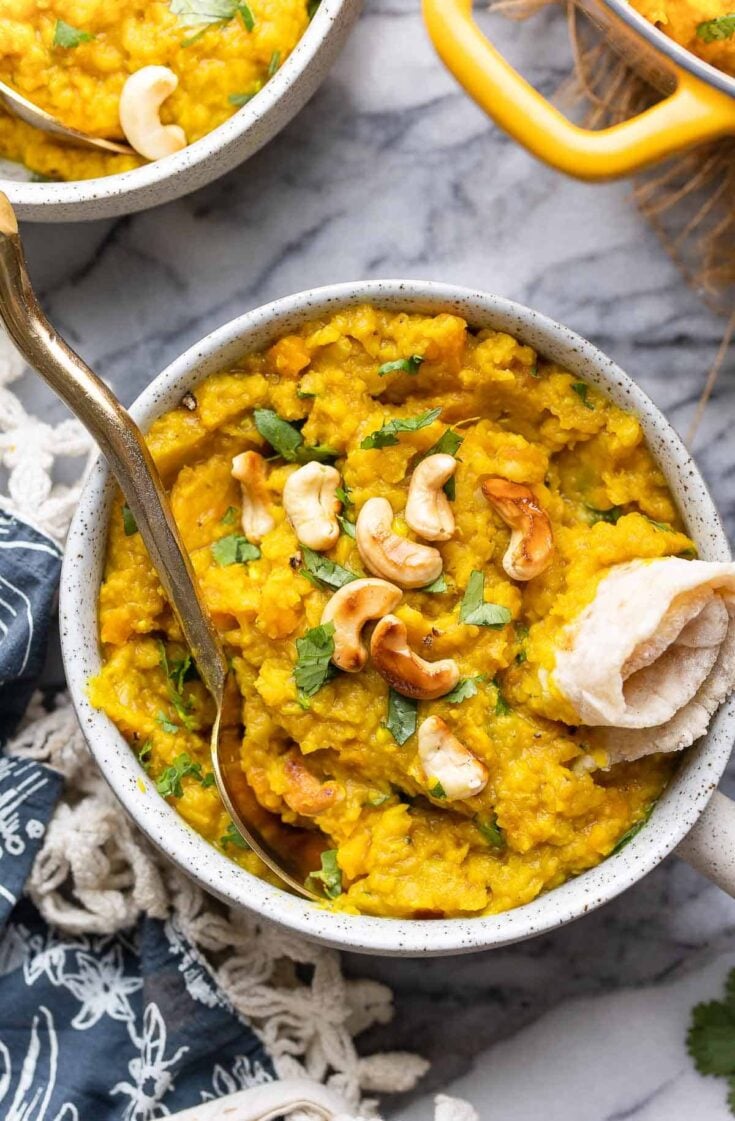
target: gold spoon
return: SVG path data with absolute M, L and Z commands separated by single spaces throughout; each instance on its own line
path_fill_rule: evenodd
M 35 105 L 5 83 L 0 80 L 0 102 L 8 111 L 28 124 L 55 137 L 61 142 L 111 153 L 126 155 L 138 154 L 127 144 L 91 136 L 64 125 L 49 113 Z
M 174 609 L 201 678 L 216 704 L 216 716 L 211 735 L 211 759 L 219 793 L 238 831 L 267 866 L 295 891 L 313 900 L 319 897 L 304 886 L 303 876 L 292 859 L 276 851 L 259 829 L 243 817 L 240 806 L 245 781 L 239 756 L 240 736 L 223 735 L 223 707 L 227 693 L 232 698 L 236 691 L 219 635 L 200 596 L 190 560 L 176 525 L 162 481 L 140 429 L 105 384 L 62 339 L 44 316 L 35 297 L 27 270 L 15 215 L 6 196 L 0 192 L 0 318 L 21 354 L 76 415 L 97 442 L 119 484 L 167 596 Z

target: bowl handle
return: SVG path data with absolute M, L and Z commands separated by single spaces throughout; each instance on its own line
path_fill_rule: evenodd
M 485 37 L 473 19 L 472 0 L 423 0 L 423 12 L 428 32 L 440 57 L 463 87 L 500 127 L 545 163 L 580 179 L 599 180 L 627 175 L 699 143 L 735 133 L 735 99 L 677 67 L 677 86 L 672 94 L 632 119 L 596 132 L 574 125 L 537 91 L 503 57 Z
M 712 881 L 730 896 L 735 897 L 735 802 L 716 790 L 701 816 L 685 838 L 676 849 L 676 853 L 699 872 Z

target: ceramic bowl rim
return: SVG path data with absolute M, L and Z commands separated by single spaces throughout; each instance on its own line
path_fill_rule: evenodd
M 87 480 L 71 527 L 62 570 L 60 612 L 63 656 L 73 703 L 91 750 L 117 797 L 149 839 L 210 893 L 314 940 L 358 952 L 412 956 L 463 953 L 511 943 L 555 929 L 610 900 L 652 870 L 680 842 L 703 811 L 729 758 L 735 723 L 735 705 L 732 700 L 721 707 L 705 737 L 691 750 L 658 803 L 649 823 L 623 850 L 576 878 L 511 911 L 484 917 L 418 920 L 332 914 L 246 873 L 199 836 L 149 787 L 143 795 L 139 787 L 147 779 L 125 740 L 106 716 L 92 708 L 86 696 L 86 682 L 99 664 L 95 599 L 88 594 L 99 580 L 99 558 L 89 541 L 106 526 L 105 505 L 112 491 L 106 465 L 99 460 Z M 639 415 L 654 453 L 666 453 L 668 478 L 676 487 L 686 520 L 700 519 L 699 544 L 706 559 L 729 560 L 730 552 L 725 533 L 703 479 L 675 431 L 637 385 L 591 343 L 547 317 L 503 297 L 446 284 L 411 279 L 346 283 L 300 292 L 269 303 L 228 322 L 185 351 L 162 372 L 138 398 L 130 411 L 144 427 L 210 373 L 301 321 L 357 303 L 432 311 L 455 310 L 471 319 L 503 320 L 522 336 L 543 339 L 547 353 L 564 351 L 566 364 Z
M 291 54 L 255 98 L 206 135 L 174 154 L 132 170 L 90 179 L 36 183 L 0 177 L 0 190 L 4 191 L 14 206 L 23 207 L 53 206 L 63 207 L 110 200 L 152 189 L 161 189 L 164 183 L 191 172 L 200 165 L 237 142 L 261 121 L 270 116 L 287 92 L 299 82 L 311 67 L 323 44 L 337 32 L 339 14 L 351 4 L 351 0 L 320 0 L 319 6 Z

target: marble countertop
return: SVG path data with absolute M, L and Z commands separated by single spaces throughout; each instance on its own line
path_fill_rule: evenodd
M 200 193 L 146 214 L 89 225 L 28 227 L 25 232 L 31 269 L 52 320 L 128 403 L 169 360 L 213 327 L 271 298 L 323 283 L 369 277 L 424 277 L 484 288 L 524 302 L 568 324 L 601 346 L 635 378 L 684 434 L 724 328 L 680 278 L 630 203 L 627 183 L 592 186 L 566 180 L 539 165 L 493 128 L 437 63 L 413 0 L 369 0 L 362 18 L 337 66 L 312 102 L 278 138 L 248 163 Z M 391 1103 L 401 1121 L 426 1119 L 430 1092 L 442 1087 L 470 1099 L 485 1121 L 727 1121 L 724 1084 L 695 1074 L 683 1044 L 691 1004 L 719 994 L 727 969 L 735 963 L 735 904 L 673 857 L 615 903 L 550 936 L 497 952 L 451 960 L 397 961 L 351 958 L 349 970 L 385 979 L 397 993 L 397 1017 L 363 1044 L 420 1050 L 433 1060 L 432 1071 L 413 1100 Z M 735 416 L 735 371 L 728 361 L 693 448 L 731 531 L 735 529 L 735 444 L 730 433 Z M 525 26 L 496 22 L 496 36 L 535 84 L 552 91 L 569 66 L 564 19 L 554 11 Z M 26 401 L 49 419 L 64 414 L 43 388 L 32 385 Z

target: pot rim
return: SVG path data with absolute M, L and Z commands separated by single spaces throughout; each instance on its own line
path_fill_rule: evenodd
M 341 12 L 352 5 L 353 0 L 321 0 L 319 6 L 294 49 L 283 64 L 255 97 L 215 129 L 178 152 L 135 169 L 91 179 L 39 183 L 0 177 L 0 188 L 15 206 L 68 206 L 113 199 L 160 188 L 163 183 L 192 171 L 230 146 L 271 115 L 287 93 L 308 71 L 318 55 L 323 44 L 337 32 Z
M 643 16 L 626 0 L 598 0 L 658 51 L 668 57 L 671 62 L 708 84 L 735 98 L 735 78 L 700 58 L 685 47 L 677 43 Z
M 702 813 L 729 758 L 735 726 L 735 697 L 720 707 L 707 734 L 686 753 L 645 828 L 620 852 L 562 885 L 513 910 L 484 917 L 420 920 L 333 914 L 245 872 L 203 839 L 152 788 L 129 746 L 107 716 L 93 708 L 85 695 L 88 678 L 99 668 L 96 597 L 89 597 L 89 588 L 99 585 L 112 483 L 105 462 L 98 460 L 85 486 L 69 534 L 61 578 L 60 621 L 64 662 L 74 707 L 92 752 L 118 799 L 148 838 L 208 892 L 304 936 L 331 946 L 376 954 L 415 956 L 464 953 L 513 943 L 562 925 L 607 902 L 648 873 L 675 848 Z M 143 427 L 211 373 L 315 316 L 360 303 L 425 312 L 454 311 L 473 323 L 507 330 L 597 386 L 640 419 L 648 442 L 666 475 L 688 526 L 706 560 L 729 560 L 731 555 L 723 527 L 703 479 L 675 431 L 637 385 L 591 343 L 547 317 L 505 298 L 451 285 L 415 280 L 388 280 L 340 284 L 301 292 L 266 304 L 223 325 L 172 362 L 137 399 L 130 412 Z

